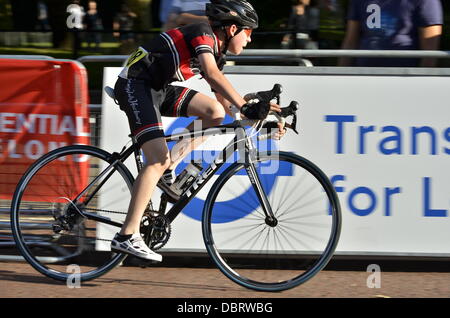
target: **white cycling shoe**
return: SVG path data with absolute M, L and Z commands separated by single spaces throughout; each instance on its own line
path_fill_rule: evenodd
M 160 262 L 162 261 L 162 255 L 156 253 L 149 248 L 144 241 L 139 233 L 134 233 L 131 238 L 126 240 L 122 242 L 118 240 L 118 235 L 117 233 L 111 243 L 111 250 L 115 252 L 124 253 L 132 255 L 142 259 L 155 261 Z

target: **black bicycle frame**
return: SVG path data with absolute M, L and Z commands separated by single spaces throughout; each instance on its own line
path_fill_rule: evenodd
M 234 138 L 222 151 L 207 168 L 200 173 L 188 189 L 184 192 L 180 198 L 165 215 L 172 222 L 189 202 L 193 199 L 202 188 L 223 165 L 227 160 L 236 150 L 245 149 L 245 158 L 240 160 L 245 160 L 247 173 L 250 177 L 250 180 L 259 198 L 267 218 L 270 220 L 274 217 L 272 212 L 255 167 L 249 157 L 250 152 L 244 127 L 237 122 L 230 124 L 217 126 L 202 130 L 190 131 L 182 133 L 165 136 L 166 142 L 177 141 L 181 138 L 192 138 L 228 134 L 230 129 L 233 129 L 233 134 L 237 130 L 241 129 L 245 138 L 238 139 L 238 133 Z M 133 153 L 137 156 L 139 152 L 139 148 L 137 148 L 137 144 L 133 142 L 131 146 L 122 150 L 121 153 L 112 153 L 113 163 L 98 176 L 105 174 L 118 162 L 124 163 Z M 114 221 L 109 218 L 86 212 L 82 212 L 78 209 L 76 210 L 84 217 L 99 222 L 118 227 L 122 227 L 123 224 Z M 78 197 L 81 197 L 99 177 L 97 177 L 81 193 Z M 115 170 L 114 167 L 109 175 L 108 174 L 98 187 L 99 189 Z M 90 195 L 97 193 L 98 189 Z

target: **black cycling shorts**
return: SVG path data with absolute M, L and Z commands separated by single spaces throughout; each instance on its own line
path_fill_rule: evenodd
M 128 118 L 131 132 L 136 138 L 140 147 L 147 141 L 157 138 L 164 137 L 164 132 L 162 124 L 161 116 L 174 117 L 188 117 L 187 110 L 189 103 L 197 91 L 183 87 L 168 85 L 164 90 L 156 91 L 151 88 L 148 81 L 144 80 L 130 78 L 126 79 L 119 77 L 115 85 L 114 91 L 115 97 L 119 104 L 121 110 L 125 112 Z

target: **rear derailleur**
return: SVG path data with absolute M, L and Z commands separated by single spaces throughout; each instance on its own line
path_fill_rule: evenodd
M 83 218 L 78 211 L 79 211 L 80 207 L 73 205 L 75 204 L 71 202 L 61 207 L 58 203 L 58 206 L 53 208 L 53 216 L 55 221 L 52 225 L 53 232 L 56 234 L 60 234 L 64 231 L 68 232 L 72 231 L 75 226 L 80 224 Z

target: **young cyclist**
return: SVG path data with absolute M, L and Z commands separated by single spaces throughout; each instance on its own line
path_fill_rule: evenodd
M 236 105 L 243 115 L 251 119 L 259 119 L 259 113 L 267 114 L 268 110 L 281 111 L 278 105 L 260 102 L 249 106 L 222 73 L 225 53 L 240 54 L 245 46 L 251 41 L 252 30 L 258 27 L 258 16 L 252 6 L 245 0 L 212 0 L 206 7 L 206 15 L 209 19 L 209 23 L 192 24 L 162 33 L 147 44 L 142 46 L 130 56 L 115 85 L 114 94 L 121 108 L 127 115 L 132 133 L 136 138 L 147 160 L 137 177 L 132 190 L 131 200 L 124 225 L 112 240 L 111 247 L 113 251 L 127 253 L 148 260 L 162 261 L 162 256 L 149 249 L 140 235 L 140 224 L 142 216 L 157 184 L 165 190 L 171 184 L 172 172 L 182 157 L 202 142 L 202 138 L 180 141 L 176 146 L 179 150 L 178 155 L 170 154 L 164 138 L 161 116 L 197 116 L 202 122 L 203 128 L 220 125 L 227 113 L 231 115 L 230 105 Z M 190 89 L 169 85 L 174 81 L 184 81 L 200 72 L 216 94 L 216 100 Z M 280 127 L 280 135 L 284 134 L 284 128 Z M 193 128 L 192 123 L 187 129 Z

